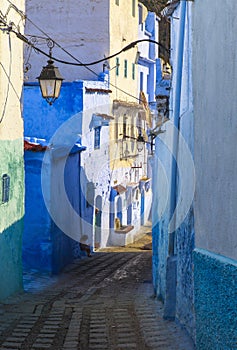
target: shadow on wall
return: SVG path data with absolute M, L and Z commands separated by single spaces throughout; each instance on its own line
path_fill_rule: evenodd
M 24 218 L 16 222 L 0 234 L 0 256 L 1 260 L 0 271 L 1 280 L 0 287 L 0 301 L 6 298 L 12 294 L 19 292 L 23 290 L 22 273 L 22 240 L 23 224 Z
M 73 208 L 78 215 L 78 220 L 72 225 L 75 231 L 75 236 L 78 240 L 76 241 L 65 234 L 53 221 L 46 208 L 42 192 L 41 183 L 41 169 L 44 152 L 40 152 L 34 153 L 26 150 L 25 155 L 25 168 L 26 172 L 25 179 L 26 192 L 25 205 L 25 225 L 23 237 L 23 264 L 25 270 L 35 269 L 42 272 L 53 273 L 58 273 L 75 258 L 83 256 L 79 246 L 79 237 L 85 233 L 89 236 L 92 231 L 93 225 L 93 206 L 86 200 L 86 194 L 84 190 L 88 180 L 80 166 L 80 152 L 70 154 L 67 158 L 64 175 L 64 186 L 69 200 Z M 52 187 L 50 193 L 52 201 L 60 203 L 60 213 L 65 221 L 65 226 L 72 224 L 66 207 L 64 209 L 62 200 L 60 201 L 60 187 L 63 184 L 59 184 L 59 187 L 55 187 L 53 197 L 52 194 Z M 83 223 L 79 218 L 83 217 Z M 54 183 L 55 185 L 55 178 L 53 178 Z M 54 174 L 57 169 L 55 167 Z

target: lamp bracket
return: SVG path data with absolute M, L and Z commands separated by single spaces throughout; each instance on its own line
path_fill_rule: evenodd
M 52 50 L 55 45 L 54 41 L 51 39 L 47 39 L 47 45 L 49 49 L 49 50 L 50 60 L 52 56 Z

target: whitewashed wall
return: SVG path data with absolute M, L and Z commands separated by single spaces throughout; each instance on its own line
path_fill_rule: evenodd
M 40 2 L 36 0 L 28 0 L 26 3 L 26 12 L 30 21 L 26 20 L 26 34 L 35 35 L 43 37 L 46 36 L 33 25 L 37 26 L 56 41 L 61 46 L 79 60 L 84 63 L 95 61 L 108 55 L 109 51 L 109 33 L 108 29 L 109 23 L 109 12 L 108 1 L 101 0 L 95 1 L 87 1 L 59 0 L 53 1 L 41 0 Z M 85 68 L 75 67 L 68 65 L 58 64 L 55 62 L 66 81 L 72 81 L 78 79 L 94 79 L 95 75 Z M 27 75 L 29 81 L 35 81 L 36 77 L 40 74 L 41 67 L 46 64 L 47 58 L 32 51 L 29 62 L 32 66 Z M 53 50 L 53 54 L 63 60 L 77 62 L 61 50 L 56 47 Z M 37 38 L 39 45 L 35 43 L 41 49 L 48 52 L 47 46 L 44 40 Z M 103 63 L 91 67 L 97 74 L 102 71 Z
M 236 234 L 237 218 L 236 214 L 237 192 L 236 176 L 237 172 L 236 144 L 237 134 L 237 121 L 236 117 L 237 103 L 235 96 L 237 89 L 236 73 L 237 69 L 236 52 L 236 39 L 237 23 L 233 14 L 237 12 L 237 1 L 227 1 L 217 0 L 214 7 L 210 2 L 200 2 L 195 6 L 194 31 L 198 31 L 193 40 L 193 79 L 195 126 L 195 162 L 197 178 L 195 208 L 195 218 L 196 246 L 213 252 L 237 259 L 237 245 Z

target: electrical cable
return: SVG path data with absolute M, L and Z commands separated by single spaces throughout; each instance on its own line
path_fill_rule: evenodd
M 9 65 L 9 70 L 8 75 L 2 63 L 0 62 L 1 65 L 4 71 L 7 76 L 8 80 L 8 84 L 7 89 L 6 96 L 5 100 L 2 114 L 0 119 L 0 123 L 2 123 L 4 117 L 6 112 L 6 108 L 8 100 L 10 87 L 11 83 L 11 79 L 12 61 L 12 55 L 11 38 L 9 34 L 9 38 L 8 42 L 10 54 Z
M 45 32 L 32 21 L 27 17 L 25 18 L 37 29 L 50 40 L 52 40 L 56 45 L 58 47 L 64 52 L 72 58 L 79 63 L 82 63 L 79 59 L 74 56 L 60 45 L 60 44 L 55 41 Z M 98 74 L 88 67 L 86 65 L 85 68 L 98 77 Z
M 83 66 L 92 73 L 98 77 L 98 74 L 91 69 L 86 65 L 83 65 L 83 63 L 66 50 L 60 45 L 55 41 L 44 31 L 32 21 L 24 14 L 24 18 L 26 19 L 36 28 L 44 35 L 50 40 L 52 41 L 61 49 L 71 57 L 77 61 L 81 66 Z M 43 51 L 35 47 L 26 37 L 19 33 L 20 36 L 22 36 L 18 38 L 24 41 L 24 42 L 37 50 L 37 51 L 50 58 L 50 56 Z M 135 99 L 140 102 L 140 99 L 127 92 L 111 83 L 109 84 L 114 87 L 114 88 Z M 19 10 L 20 15 L 22 16 L 22 11 L 20 11 L 20 10 L 16 8 L 16 10 Z M 16 6 L 12 4 L 11 1 L 7 0 L 9 3 L 15 7 Z M 55 61 L 56 59 L 52 57 Z M 17 32 L 14 33 L 17 35 Z M 102 60 L 106 60 L 106 57 L 105 59 Z
M 50 58 L 50 55 L 46 53 L 42 50 L 38 48 L 32 43 L 23 35 L 22 34 L 17 32 L 12 29 L 11 31 L 20 39 L 26 43 L 28 45 L 33 48 L 37 51 Z M 140 99 L 137 97 L 133 95 L 118 87 L 110 82 L 110 85 L 118 90 L 131 97 L 135 99 L 140 102 Z M 100 76 L 86 65 L 80 63 L 79 66 L 85 67 L 95 75 L 98 77 Z M 74 59 L 80 61 L 64 49 L 62 50 L 64 51 L 68 54 Z M 53 41 L 55 44 L 61 48 L 62 47 L 58 44 L 52 39 L 47 35 L 48 39 Z M 63 61 L 61 62 L 54 57 L 52 56 L 51 58 L 61 63 L 65 63 Z M 105 60 L 106 60 L 106 58 L 102 59 Z M 69 64 L 68 62 L 67 64 Z
M 12 29 L 12 32 L 14 32 L 16 36 L 27 44 L 32 47 L 37 51 L 50 58 L 57 62 L 66 64 L 70 65 L 71 63 L 61 60 L 58 59 L 46 53 L 42 50 L 37 47 L 32 43 L 23 35 L 22 34 L 17 32 Z M 140 102 L 140 99 L 133 95 L 127 92 L 111 83 L 109 84 L 118 90 L 135 99 Z M 89 68 L 87 66 L 87 64 L 79 63 L 80 64 L 72 63 L 73 65 L 76 66 L 81 66 L 89 69 L 90 71 L 98 77 L 98 74 Z M 106 60 L 108 59 L 107 57 L 99 61 L 101 61 L 101 62 Z M 50 41 L 51 39 L 57 46 L 57 43 L 53 40 L 50 37 Z M 132 43 L 125 48 L 129 49 L 127 47 L 130 46 L 135 43 Z M 117 53 L 118 54 L 114 54 L 113 57 L 119 54 Z M 147 39 L 142 39 L 148 41 L 150 41 Z M 72 57 L 75 59 L 77 58 Z M 92 63 L 94 64 L 98 63 L 96 62 L 97 63 Z
M 17 12 L 27 20 L 44 35 L 61 49 L 78 63 L 70 62 L 58 59 L 58 58 L 51 56 L 42 50 L 37 47 L 27 39 L 27 37 L 19 32 L 15 31 L 12 27 L 8 27 L 10 31 L 14 32 L 17 37 L 38 52 L 47 57 L 52 59 L 57 62 L 64 64 L 84 67 L 92 73 L 98 77 L 98 74 L 88 67 L 90 65 L 94 65 L 114 57 L 134 47 L 137 43 L 145 41 L 154 43 L 162 47 L 169 52 L 171 51 L 160 43 L 156 41 L 149 39 L 143 39 L 137 40 L 129 44 L 122 49 L 118 52 L 112 55 L 96 61 L 88 63 L 83 63 L 78 59 L 66 50 L 59 44 L 54 40 L 44 31 L 39 27 L 32 21 L 20 10 L 9 0 L 7 0 Z M 129 96 L 135 99 L 140 102 L 140 99 L 114 85 L 110 83 L 111 86 Z M 7 26 L 7 23 L 4 24 Z
M 163 45 L 156 41 L 149 39 L 143 39 L 137 40 L 129 44 L 119 51 L 114 54 L 107 57 L 105 57 L 99 60 L 87 63 L 76 63 L 62 60 L 55 57 L 45 52 L 37 47 L 27 39 L 27 37 L 16 31 L 12 29 L 11 31 L 20 39 L 30 46 L 31 46 L 37 51 L 51 59 L 55 61 L 66 65 L 79 66 L 88 66 L 95 65 L 102 62 L 110 59 L 132 48 L 137 44 L 141 42 L 149 42 L 154 43 L 164 48 L 168 51 L 170 51 L 163 46 Z M 52 41 L 55 43 L 53 40 Z

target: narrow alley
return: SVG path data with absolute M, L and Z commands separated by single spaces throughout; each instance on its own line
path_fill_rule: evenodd
M 42 277 L 38 284 L 28 284 L 27 292 L 17 297 L 12 297 L 1 305 L 0 314 L 0 350 L 31 349 L 47 349 L 84 350 L 143 349 L 171 349 L 175 350 L 182 349 L 190 350 L 194 348 L 186 334 L 175 322 L 167 321 L 162 318 L 162 304 L 153 297 L 153 292 L 151 272 L 151 250 L 140 250 L 130 252 L 96 252 L 92 258 L 86 258 L 76 261 L 67 268 L 62 275 L 44 281 Z

